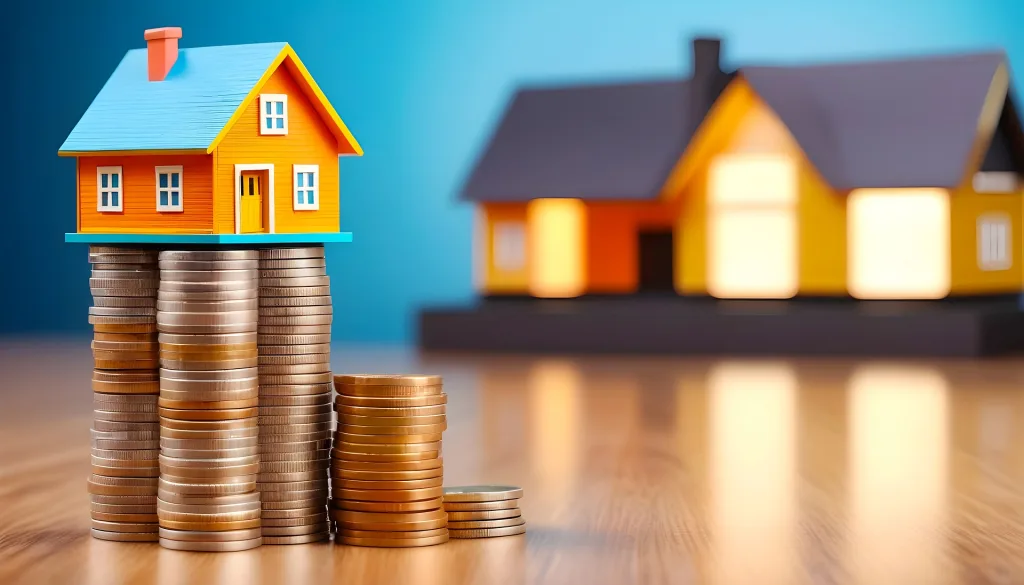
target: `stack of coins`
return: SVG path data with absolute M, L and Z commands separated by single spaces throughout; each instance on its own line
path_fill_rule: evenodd
M 166 548 L 195 551 L 239 551 L 261 546 L 260 501 L 255 482 L 260 468 L 257 425 L 258 383 L 256 334 L 257 320 L 257 251 L 240 250 L 195 250 L 191 251 L 164 251 L 159 254 L 160 274 L 156 321 L 159 332 L 160 360 L 160 473 L 157 505 L 160 544 Z
M 156 252 L 130 248 L 91 246 L 89 255 L 92 271 L 90 286 L 94 301 L 89 311 L 89 321 L 94 327 L 93 351 L 95 363 L 92 386 L 94 393 L 94 422 L 92 432 L 92 474 L 88 481 L 91 503 L 92 537 L 108 540 L 141 542 L 157 540 L 157 512 L 156 505 L 158 466 L 159 428 L 157 415 L 158 365 L 155 312 L 157 283 Z
M 444 507 L 448 517 L 448 527 L 451 538 L 482 538 L 517 535 L 525 533 L 525 523 L 519 507 L 519 500 L 523 494 L 522 488 L 511 486 L 481 486 L 448 487 L 444 489 Z
M 342 544 L 379 547 L 410 547 L 440 544 L 448 541 L 447 516 L 442 506 L 443 468 L 441 454 L 442 433 L 446 428 L 445 404 L 447 399 L 440 376 L 397 376 L 364 375 L 334 377 L 338 395 L 334 406 L 339 418 L 332 454 L 332 486 L 331 515 L 337 527 L 336 541 Z
M 332 428 L 330 356 L 330 335 L 332 308 L 323 246 L 265 249 L 260 251 L 259 270 L 259 372 L 260 386 L 259 433 L 261 464 L 258 487 L 262 501 L 262 531 L 264 544 L 298 544 L 327 540 L 330 536 L 327 511 L 329 453 Z

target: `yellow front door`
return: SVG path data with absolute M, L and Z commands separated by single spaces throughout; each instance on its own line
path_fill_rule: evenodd
M 258 233 L 266 231 L 263 218 L 263 198 L 261 184 L 262 176 L 260 172 L 242 172 L 239 188 L 241 233 Z

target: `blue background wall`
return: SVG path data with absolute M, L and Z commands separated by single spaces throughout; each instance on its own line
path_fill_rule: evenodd
M 284 40 L 292 44 L 364 147 L 364 158 L 342 160 L 342 228 L 355 232 L 355 243 L 328 249 L 335 300 L 335 338 L 340 341 L 400 342 L 412 339 L 415 310 L 422 305 L 466 301 L 472 298 L 472 210 L 455 202 L 455 194 L 517 83 L 678 75 L 688 70 L 687 36 L 717 33 L 726 38 L 725 64 L 841 59 L 1004 47 L 1020 71 L 1024 71 L 1024 3 L 1019 0 L 695 0 L 680 1 L 436 0 L 266 0 L 90 1 L 14 0 L 6 3 L 1 43 L 8 74 L 0 99 L 0 139 L 4 144 L 0 225 L 0 333 L 86 332 L 89 300 L 86 248 L 62 243 L 63 232 L 74 230 L 74 161 L 56 157 L 56 150 L 127 50 L 144 46 L 143 29 L 162 26 L 182 26 L 182 47 Z

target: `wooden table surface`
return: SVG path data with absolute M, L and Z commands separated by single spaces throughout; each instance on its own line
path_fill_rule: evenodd
M 529 530 L 525 536 L 454 542 L 424 549 L 386 550 L 333 545 L 267 546 L 248 552 L 216 554 L 168 551 L 155 544 L 106 543 L 89 537 L 88 476 L 91 400 L 88 340 L 0 342 L 0 584 L 236 583 L 448 585 L 502 583 L 785 585 L 796 584 L 927 585 L 1024 584 L 1024 361 L 876 362 L 642 358 L 567 358 L 418 356 L 410 352 L 337 348 L 332 358 L 337 372 L 426 372 L 443 374 L 450 399 L 444 445 L 446 485 L 486 482 L 519 484 L 526 490 L 522 506 Z

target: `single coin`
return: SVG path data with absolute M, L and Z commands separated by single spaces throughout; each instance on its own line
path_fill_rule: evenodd
M 396 472 L 401 471 L 414 471 L 432 469 L 442 469 L 444 460 L 440 457 L 401 461 L 364 461 L 356 459 L 343 459 L 336 456 L 342 453 L 336 453 L 332 448 L 332 463 L 337 470 L 378 471 Z
M 131 308 L 135 307 L 152 308 L 157 306 L 155 297 L 106 297 L 102 296 L 93 298 L 93 306 L 105 308 Z
M 256 280 L 247 279 L 245 280 L 232 280 L 205 282 L 175 281 L 161 280 L 159 284 L 159 290 L 163 292 L 183 292 L 187 293 L 206 292 L 216 292 L 246 290 L 252 290 L 256 289 Z
M 91 481 L 87 483 L 89 493 L 96 496 L 127 497 L 147 497 L 155 494 L 155 488 L 146 486 L 122 486 L 98 484 Z M 157 469 L 157 474 L 153 475 L 152 479 L 156 479 L 159 474 Z
M 261 401 L 258 412 L 260 416 L 302 416 L 331 415 L 333 411 L 331 405 L 325 402 L 318 404 L 291 406 L 287 406 L 267 405 Z
M 335 403 L 339 406 L 351 406 L 368 407 L 377 409 L 386 408 L 404 408 L 443 405 L 447 403 L 447 394 L 442 393 L 437 395 L 406 397 L 384 398 L 373 397 L 349 396 L 340 393 L 336 398 Z
M 182 542 L 233 542 L 249 540 L 260 537 L 261 531 L 259 528 L 228 531 L 188 531 L 174 530 L 161 527 L 158 533 L 161 538 L 171 540 Z
M 246 447 L 227 448 L 211 449 L 173 449 L 164 447 L 160 449 L 160 454 L 170 457 L 193 460 L 201 460 L 222 459 L 254 456 L 259 454 L 259 447 L 256 445 Z
M 264 395 L 260 397 L 260 412 L 262 413 L 264 408 L 274 408 L 309 407 L 325 405 L 330 405 L 332 397 L 330 391 L 320 394 L 293 396 L 272 396 Z M 279 411 L 270 414 L 281 414 Z
M 214 326 L 236 324 L 247 324 L 256 322 L 258 318 L 257 311 L 253 310 L 243 311 L 224 311 L 208 313 L 188 313 L 161 311 L 157 316 L 157 325 L 188 326 L 210 325 Z
M 442 488 L 425 488 L 409 490 L 370 490 L 332 489 L 332 497 L 365 501 L 381 501 L 404 502 L 428 499 L 439 497 L 442 493 Z
M 157 394 L 159 391 L 159 382 L 157 381 L 136 383 L 138 382 L 101 382 L 93 380 L 91 385 L 93 390 L 97 392 L 116 394 Z
M 260 390 L 261 404 L 265 404 L 264 397 L 290 397 L 314 395 L 318 396 L 330 391 L 330 384 L 301 384 L 273 385 L 260 383 Z
M 159 360 L 154 357 L 153 359 L 126 360 L 116 359 L 94 359 L 94 366 L 99 369 L 147 370 L 156 369 L 159 364 Z
M 225 260 L 186 260 L 178 261 L 165 259 L 158 262 L 161 270 L 212 271 L 217 270 L 248 270 L 260 268 L 258 260 L 245 259 Z
M 260 443 L 261 455 L 265 455 L 275 453 L 294 453 L 311 451 L 328 450 L 331 446 L 331 439 L 327 436 L 312 438 L 308 435 L 299 435 L 294 441 L 290 441 L 291 435 L 274 435 L 271 440 L 265 441 Z M 273 442 L 274 439 L 281 442 Z
M 94 505 L 138 506 L 145 506 L 151 508 L 156 506 L 157 495 L 135 496 L 114 496 L 108 495 L 90 494 L 90 502 Z
M 321 257 L 313 257 L 311 258 L 295 258 L 279 259 L 261 258 L 259 262 L 259 267 L 261 270 L 272 269 L 295 268 L 320 267 L 327 265 L 325 259 Z
M 247 437 L 220 439 L 186 439 L 162 438 L 159 443 L 164 453 L 170 455 L 175 451 L 206 453 L 213 452 L 223 452 L 227 453 L 252 449 L 255 453 L 259 451 L 258 437 L 255 435 Z
M 263 536 L 263 545 L 282 545 L 305 544 L 330 540 L 330 532 L 326 531 L 323 532 L 303 535 L 291 536 Z
M 158 527 L 156 523 L 134 523 L 112 522 L 97 520 L 91 520 L 91 527 L 95 530 L 110 532 L 133 533 L 157 533 Z
M 257 330 L 259 335 L 322 335 L 331 333 L 331 325 L 306 325 L 302 326 L 298 325 L 285 326 L 269 325 L 259 325 Z
M 160 273 L 160 283 L 170 282 L 183 283 L 187 282 L 202 283 L 217 283 L 239 281 L 250 281 L 259 278 L 259 272 L 255 269 L 234 269 L 212 270 L 177 270 L 167 269 L 161 266 Z
M 398 443 L 394 444 L 372 443 L 351 443 L 343 441 L 340 433 L 336 433 L 334 447 L 336 451 L 365 455 L 378 456 L 387 456 L 387 460 L 391 460 L 391 455 L 398 455 L 402 456 L 423 453 L 436 453 L 440 451 L 441 445 L 440 440 L 427 443 Z M 423 455 L 417 458 L 428 458 Z
M 133 450 L 110 450 L 93 447 L 91 451 L 94 459 L 101 461 L 101 464 L 107 464 L 114 461 L 119 462 L 131 462 L 125 465 L 134 465 L 134 462 L 140 462 L 139 466 L 147 466 L 151 465 L 151 460 L 156 459 L 157 455 L 160 451 L 151 449 Z
M 139 441 L 145 441 L 159 439 L 159 430 L 137 431 L 98 431 L 91 428 L 90 435 L 93 440 Z
M 166 477 L 160 477 L 160 489 L 169 493 L 190 497 L 210 497 L 223 495 L 242 494 L 256 491 L 256 482 L 254 478 L 249 480 L 230 483 L 220 479 L 217 483 L 208 482 L 202 483 L 189 478 L 184 481 L 175 481 Z
M 222 344 L 206 343 L 174 343 L 163 341 L 158 343 L 160 349 L 172 353 L 187 354 L 198 353 L 202 354 L 219 353 L 226 353 L 246 351 L 253 351 L 258 349 L 257 341 L 243 341 L 236 343 L 226 343 Z
M 331 511 L 331 516 L 341 524 L 401 524 L 414 523 L 426 521 L 444 520 L 448 517 L 443 509 L 437 509 L 415 512 L 393 513 L 379 513 L 344 510 L 336 509 Z
M 91 475 L 88 480 L 92 484 L 116 486 L 131 486 L 156 487 L 157 483 L 156 478 L 126 478 L 103 476 Z
M 259 457 L 257 453 L 243 456 L 215 459 L 194 459 L 178 458 L 169 456 L 162 451 L 159 454 L 159 461 L 169 467 L 180 468 L 195 468 L 202 469 L 206 471 L 214 471 L 223 468 L 232 468 L 242 466 L 258 465 L 259 461 Z
M 312 365 L 330 365 L 330 354 L 326 353 L 318 353 L 316 354 L 298 354 L 276 355 L 261 355 L 258 359 L 258 364 L 261 369 L 261 373 L 274 373 L 266 368 L 280 368 L 285 366 Z M 329 366 L 326 371 L 329 371 Z
M 121 412 L 106 410 L 94 409 L 94 420 L 114 422 L 131 422 L 146 423 L 159 422 L 156 412 Z
M 270 375 L 260 376 L 260 384 L 277 385 L 312 384 L 321 384 L 329 382 L 330 376 L 330 372 L 316 374 L 294 374 Z
M 190 359 L 180 360 L 166 359 L 162 357 L 160 361 L 161 366 L 179 369 L 186 369 L 196 371 L 204 371 L 222 369 L 230 369 L 254 367 L 258 364 L 258 359 L 255 357 L 240 359 L 209 361 L 202 361 Z
M 326 276 L 326 266 L 295 267 L 274 268 L 262 267 L 259 271 L 259 276 L 261 280 L 265 279 L 284 278 L 292 278 Z
M 94 393 L 93 398 L 94 404 L 99 404 L 108 403 L 114 405 L 144 405 L 152 407 L 157 401 L 153 396 L 129 396 L 112 394 Z M 111 409 L 116 408 L 116 406 L 110 407 L 103 407 Z
M 260 470 L 261 474 L 289 473 L 310 472 L 321 470 L 327 470 L 329 467 L 329 460 L 314 460 L 310 461 L 261 461 Z
M 163 419 L 168 419 L 192 421 L 211 421 L 234 420 L 244 419 L 257 416 L 258 412 L 257 408 L 253 407 L 248 408 L 192 410 L 172 409 L 159 407 L 159 416 Z
M 184 513 L 172 511 L 158 505 L 157 512 L 161 523 L 165 524 L 169 522 L 188 523 L 228 523 L 245 522 L 254 520 L 258 521 L 261 517 L 261 510 L 258 506 L 254 509 L 243 510 L 231 512 L 211 514 L 199 513 Z
M 523 496 L 523 492 L 522 488 L 513 486 L 493 485 L 472 485 L 468 486 L 456 486 L 444 488 L 444 498 L 445 502 L 479 502 L 518 499 Z
M 238 400 L 206 401 L 183 401 L 166 399 L 161 397 L 158 403 L 160 407 L 173 410 L 197 410 L 201 409 L 210 410 L 245 409 L 257 407 L 259 402 L 257 397 L 248 399 Z
M 342 431 L 349 427 L 341 425 L 334 439 L 339 442 L 339 449 L 354 452 L 380 453 L 395 452 L 410 452 L 439 449 L 442 436 L 440 432 L 427 435 L 372 435 L 352 434 Z M 347 445 L 359 445 L 358 449 L 343 448 Z
M 288 527 L 314 525 L 318 525 L 328 521 L 329 517 L 325 508 L 317 510 L 314 514 L 300 517 L 276 518 L 261 518 L 263 528 L 278 527 Z
M 450 529 L 467 530 L 501 528 L 523 525 L 525 522 L 521 515 L 507 518 L 494 520 L 453 521 L 449 518 L 448 526 Z
M 162 333 L 158 334 L 158 340 L 161 345 L 198 347 L 209 347 L 216 348 L 220 347 L 246 345 L 257 342 L 257 334 L 250 332 L 245 333 L 225 334 L 180 334 Z
M 301 306 L 330 305 L 332 300 L 329 294 L 317 295 L 310 294 L 306 296 L 275 296 L 277 297 L 263 296 L 260 297 L 260 307 Z M 327 291 L 329 293 L 329 286 Z
M 408 471 L 364 471 L 343 469 L 333 466 L 331 472 L 332 478 L 338 486 L 340 480 L 373 481 L 387 482 L 420 480 L 436 478 L 440 479 L 443 475 L 443 468 Z
M 339 498 L 332 500 L 331 505 L 333 509 L 381 513 L 402 513 L 434 510 L 441 506 L 441 498 L 433 498 L 403 502 L 385 502 L 343 499 Z
M 161 250 L 158 257 L 160 261 L 174 262 L 179 261 L 223 261 L 246 260 L 258 260 L 261 254 L 256 250 Z
M 279 247 L 263 249 L 258 251 L 261 267 L 266 261 L 279 260 L 286 260 L 312 258 L 321 259 L 325 258 L 325 248 L 322 246 L 308 246 L 306 247 Z
M 333 314 L 333 308 L 331 304 L 325 305 L 300 306 L 296 307 L 263 307 L 259 308 L 259 314 L 261 318 L 266 317 L 278 317 L 318 315 L 329 315 Z
M 201 552 L 234 552 L 248 550 L 256 548 L 262 545 L 263 541 L 262 536 L 249 540 L 211 542 L 191 541 L 181 541 L 164 538 L 159 538 L 159 543 L 161 547 L 173 550 Z
M 330 277 L 324 276 L 291 277 L 277 278 L 259 278 L 260 288 L 282 288 L 305 287 L 325 287 L 330 285 Z
M 175 530 L 192 531 L 218 531 L 239 530 L 257 528 L 261 526 L 260 518 L 234 521 L 176 521 L 161 519 L 159 525 L 161 527 Z
M 161 438 L 173 441 L 167 443 L 169 448 L 190 448 L 192 441 L 210 442 L 211 448 L 226 448 L 248 446 L 252 445 L 245 439 L 254 439 L 258 445 L 259 428 L 255 426 L 225 429 L 221 430 L 184 430 L 168 428 L 161 429 Z
M 258 343 L 263 346 L 311 345 L 317 345 L 328 344 L 332 341 L 330 334 L 319 334 L 317 335 L 258 335 Z
M 339 526 L 337 534 L 341 536 L 352 538 L 377 538 L 408 539 L 425 538 L 439 536 L 446 534 L 447 528 L 438 528 L 427 530 L 405 531 L 365 530 L 343 528 Z
M 258 320 L 260 325 L 271 326 L 306 326 L 329 325 L 333 322 L 333 318 L 332 314 L 313 314 L 311 315 L 269 316 L 260 315 Z
M 327 468 L 320 470 L 315 470 L 299 472 L 260 472 L 258 475 L 258 483 L 274 483 L 298 482 L 322 479 L 326 480 L 328 476 Z
M 497 520 L 516 517 L 522 513 L 517 506 L 516 508 L 489 510 L 461 511 L 455 511 L 449 510 L 448 513 L 449 520 L 458 522 L 463 521 L 474 521 Z
M 345 536 L 339 534 L 334 538 L 337 543 L 354 546 L 374 547 L 385 548 L 399 548 L 410 547 L 431 546 L 445 543 L 450 538 L 448 534 L 438 536 L 422 538 L 404 538 L 400 539 L 390 538 L 358 538 Z
M 100 307 L 94 306 L 89 308 L 88 315 L 109 316 L 156 316 L 156 307 Z
M 138 341 L 112 341 L 94 340 L 89 344 L 93 350 L 97 350 L 115 352 L 154 352 L 159 349 L 159 345 L 156 340 Z
M 157 513 L 130 514 L 126 513 L 108 513 L 93 511 L 90 513 L 92 520 L 119 523 L 157 523 Z
M 525 533 L 526 529 L 525 523 L 520 525 L 501 528 L 495 528 L 468 530 L 461 530 L 449 529 L 450 538 L 483 538 L 518 535 Z
M 320 362 L 316 363 L 310 363 L 279 365 L 259 365 L 258 368 L 261 377 L 270 376 L 308 374 L 318 374 L 329 373 L 331 368 L 329 362 Z
M 265 517 L 274 517 L 266 514 L 269 512 L 277 513 L 294 512 L 314 508 L 321 509 L 325 509 L 328 501 L 328 495 L 325 489 L 320 497 L 280 501 L 263 501 L 261 504 Z M 306 514 L 296 514 L 299 515 L 308 515 Z
M 334 426 L 332 421 L 328 420 L 327 421 L 304 423 L 271 424 L 265 423 L 261 425 L 261 432 L 268 435 L 279 434 L 297 434 L 330 431 Z
M 333 486 L 345 489 L 376 490 L 382 489 L 387 490 L 414 489 L 437 487 L 441 486 L 443 482 L 443 478 L 439 476 L 434 478 L 397 480 L 364 480 L 338 479 L 333 482 Z
M 443 394 L 443 386 L 439 385 L 433 386 L 397 386 L 375 385 L 346 385 L 335 382 L 335 389 L 339 394 L 347 396 L 378 398 L 415 398 Z
M 385 520 L 374 522 L 354 522 L 344 521 L 334 514 L 345 512 L 341 510 L 334 510 L 332 513 L 332 518 L 337 524 L 338 530 L 346 529 L 372 531 L 407 532 L 415 532 L 445 528 L 447 525 L 447 520 L 442 516 L 438 518 L 413 522 L 404 522 Z M 397 516 L 397 514 L 385 514 L 385 516 Z
M 265 299 L 286 297 L 291 298 L 319 297 L 331 295 L 329 284 L 322 286 L 259 286 L 259 294 L 261 299 L 261 303 L 265 303 Z
M 159 450 L 159 438 L 153 439 L 136 441 L 124 440 L 92 439 L 91 444 L 94 449 L 103 450 L 122 451 Z
M 435 375 L 403 375 L 381 374 L 359 374 L 357 375 L 338 375 L 333 379 L 337 385 L 346 386 L 375 386 L 396 387 L 400 386 L 409 387 L 432 387 L 442 385 L 442 377 Z
M 210 290 L 202 291 L 194 290 L 182 291 L 161 289 L 155 295 L 158 301 L 176 301 L 209 302 L 228 301 L 232 300 L 253 299 L 257 298 L 258 292 L 256 288 L 247 288 L 239 290 Z
M 288 461 L 315 461 L 319 460 L 326 461 L 330 459 L 329 449 L 316 449 L 318 450 L 307 449 L 307 450 L 284 452 L 275 452 L 261 451 L 261 462 Z
M 425 429 L 425 432 L 393 433 L 387 434 L 430 434 L 437 431 L 432 428 L 446 424 L 446 414 L 441 414 L 430 416 L 379 416 L 375 417 L 345 414 L 340 414 L 339 423 L 343 424 L 348 429 L 355 429 L 346 431 L 356 434 L 379 434 L 374 432 L 365 432 L 361 429 L 372 428 L 392 429 L 396 428 L 409 429 Z
M 397 408 L 378 408 L 335 404 L 333 408 L 341 417 L 358 417 L 358 420 L 369 419 L 387 421 L 391 419 L 410 419 L 417 420 L 421 419 L 446 420 L 446 405 Z M 353 424 L 365 424 L 352 418 Z
M 161 380 L 167 379 L 205 381 L 208 380 L 232 380 L 258 378 L 258 371 L 256 367 L 250 367 L 241 369 L 229 370 L 205 371 L 192 371 L 161 368 L 160 373 Z
M 159 381 L 160 377 L 158 371 L 119 371 L 93 370 L 93 380 L 104 382 L 144 382 Z
M 94 502 L 90 502 L 90 512 L 105 514 L 156 514 L 156 504 L 140 504 L 136 505 L 118 504 L 107 504 Z M 100 518 L 93 516 L 94 519 L 104 520 L 106 518 Z
M 220 495 L 202 496 L 181 495 L 162 488 L 158 490 L 157 495 L 160 501 L 165 504 L 170 504 L 190 506 L 213 506 L 247 504 L 254 504 L 259 507 L 261 498 L 259 493 L 254 491 L 242 493 Z
M 90 531 L 91 537 L 101 540 L 124 542 L 157 542 L 159 539 L 157 533 L 133 532 L 116 532 L 92 528 Z
M 174 400 L 225 400 L 244 399 L 259 395 L 259 378 L 255 376 L 250 378 L 243 378 L 232 380 L 182 380 L 164 379 L 160 381 L 159 388 L 162 395 L 166 398 Z
M 123 465 L 111 466 L 105 466 L 94 463 L 91 467 L 92 474 L 114 477 L 157 477 L 161 474 L 158 466 L 148 467 Z
M 326 479 L 319 479 L 301 482 L 273 483 L 261 483 L 259 487 L 261 492 L 261 502 L 285 502 L 297 500 L 327 498 L 328 483 Z
M 260 425 L 276 426 L 279 425 L 291 425 L 329 423 L 333 421 L 333 416 L 330 412 L 326 414 L 308 415 L 283 415 L 279 416 L 267 415 L 261 415 L 258 417 Z
M 441 423 L 428 425 L 403 425 L 385 426 L 381 425 L 373 426 L 364 426 L 347 423 L 340 425 L 346 435 L 353 436 L 387 436 L 391 437 L 396 436 L 431 436 L 440 435 L 447 427 L 446 421 Z
M 155 422 L 123 422 L 113 421 L 93 420 L 93 429 L 99 431 L 155 431 L 159 432 L 160 428 L 159 421 Z
M 176 351 L 167 348 L 166 345 L 160 347 L 159 354 L 161 360 L 176 361 L 187 361 L 212 362 L 216 361 L 225 362 L 231 362 L 243 359 L 258 359 L 258 351 L 256 347 L 243 349 L 229 350 Z
M 268 536 L 296 536 L 320 533 L 328 531 L 330 526 L 330 522 L 321 522 L 323 523 L 294 526 L 266 526 L 262 527 L 262 532 L 264 539 Z
M 519 499 L 512 499 L 508 500 L 500 500 L 485 502 L 444 502 L 444 508 L 449 512 L 472 512 L 517 509 L 519 505 Z

